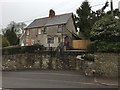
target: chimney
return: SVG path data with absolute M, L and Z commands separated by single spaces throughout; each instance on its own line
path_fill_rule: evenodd
M 51 9 L 50 8 L 49 15 L 50 19 L 51 18 L 55 16 L 55 11 Z

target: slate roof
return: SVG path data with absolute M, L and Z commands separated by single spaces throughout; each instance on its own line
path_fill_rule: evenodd
M 72 15 L 72 13 L 69 13 L 65 14 L 57 15 L 51 18 L 49 17 L 42 18 L 36 19 L 29 25 L 26 27 L 26 29 L 38 27 L 49 26 L 62 24 L 66 24 L 69 19 Z

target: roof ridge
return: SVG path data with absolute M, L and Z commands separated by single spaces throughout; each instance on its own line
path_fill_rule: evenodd
M 70 13 L 65 13 L 53 16 L 55 17 L 65 15 L 70 14 L 74 14 L 72 12 Z M 34 19 L 36 20 L 49 18 L 51 17 L 43 17 L 41 18 Z
M 67 23 L 67 22 L 69 18 L 69 17 L 73 15 L 73 13 L 65 13 L 63 14 L 56 15 L 52 18 L 48 17 L 39 18 L 35 19 L 32 23 L 27 26 L 26 29 L 29 28 L 38 27 L 43 26 L 47 25 L 45 26 L 50 25 L 48 26 L 55 24 Z M 61 18 L 60 19 L 60 20 L 57 19 Z M 51 22 L 51 20 L 52 20 L 52 21 Z M 56 22 L 56 20 L 57 20 L 57 21 Z M 38 25 L 38 23 L 39 23 L 39 24 Z

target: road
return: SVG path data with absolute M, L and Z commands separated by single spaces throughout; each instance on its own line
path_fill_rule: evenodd
M 3 72 L 2 79 L 2 84 L 4 88 L 110 88 L 114 86 L 108 86 L 102 85 L 95 83 L 94 84 L 93 78 L 87 77 L 84 76 L 79 74 L 79 72 L 73 71 L 16 71 L 12 72 Z

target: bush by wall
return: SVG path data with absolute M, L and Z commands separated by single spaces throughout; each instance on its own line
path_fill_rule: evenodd
M 95 62 L 85 62 L 84 66 L 84 70 L 87 74 L 88 75 L 92 75 L 93 74 L 92 71 L 94 70 L 95 71 L 95 75 L 98 76 L 102 77 L 100 76 L 107 77 L 118 77 L 118 65 L 119 61 L 118 63 L 120 57 L 119 54 L 113 53 L 95 53 Z
M 102 41 L 100 42 L 95 42 L 91 44 L 88 46 L 88 50 L 91 52 L 100 52 L 113 53 L 120 53 L 120 42 L 110 42 Z
M 44 46 L 40 45 L 33 45 L 31 46 L 21 46 L 23 47 L 19 46 L 14 46 L 10 47 L 2 48 L 2 53 L 3 55 L 8 54 L 8 55 L 13 54 L 17 54 L 24 53 L 28 52 L 26 53 L 32 53 L 36 51 L 36 50 L 40 50 L 38 51 L 43 50 L 46 48 Z
M 81 56 L 83 57 L 82 58 L 86 61 L 94 61 L 95 57 L 94 54 L 85 54 Z

